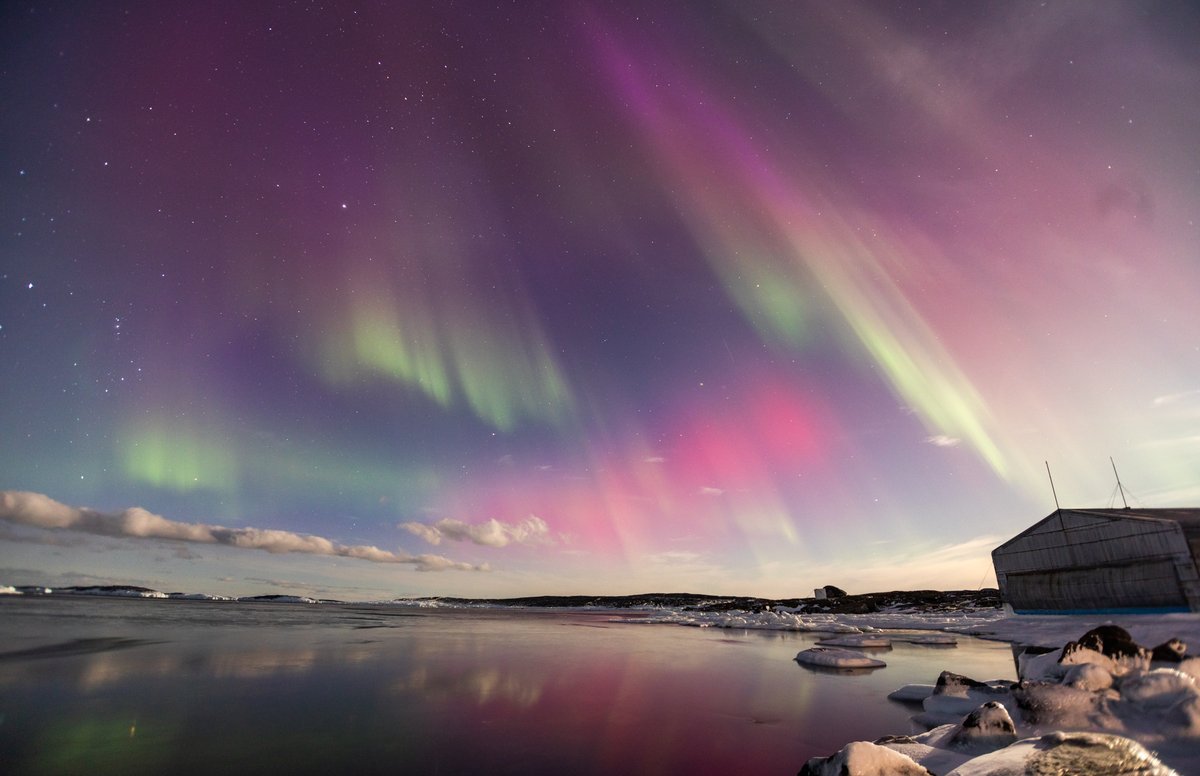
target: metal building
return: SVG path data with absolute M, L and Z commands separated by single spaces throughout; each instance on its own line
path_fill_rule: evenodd
M 1200 611 L 1200 509 L 1126 509 L 1059 509 L 991 552 L 1002 599 L 1018 613 L 1085 611 Z

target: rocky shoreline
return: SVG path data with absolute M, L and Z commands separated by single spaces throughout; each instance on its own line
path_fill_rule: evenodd
M 1098 626 L 1056 650 L 1028 649 L 1017 655 L 1018 681 L 980 681 L 943 671 L 934 686 L 909 685 L 888 696 L 895 701 L 920 704 L 922 711 L 911 718 L 915 728 L 927 731 L 916 735 L 889 735 L 871 742 L 855 740 L 830 756 L 809 759 L 798 776 L 1011 776 L 1015 774 L 1056 774 L 1060 776 L 1179 776 L 1168 763 L 1182 764 L 1184 774 L 1193 772 L 1200 737 L 1200 657 L 1189 657 L 1186 641 L 1177 637 L 1153 647 L 1138 644 L 1124 628 L 1110 624 Z

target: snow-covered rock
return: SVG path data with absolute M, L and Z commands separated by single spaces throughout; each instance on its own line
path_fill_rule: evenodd
M 1070 667 L 1062 680 L 1062 684 L 1078 689 L 1096 692 L 1109 689 L 1114 683 L 1113 675 L 1103 667 L 1094 663 L 1080 663 Z
M 961 721 L 942 725 L 918 736 L 888 736 L 874 742 L 904 754 L 934 773 L 945 773 L 975 756 L 1005 747 L 1017 740 L 1016 727 L 1007 709 L 996 701 L 989 701 L 967 715 Z
M 1025 739 L 1003 749 L 971 759 L 949 772 L 946 776 L 1017 776 L 1049 774 L 1088 776 L 1180 776 L 1177 772 L 1167 767 L 1152 753 L 1136 741 L 1116 735 L 1082 732 L 1066 733 L 1056 732 L 1038 737 Z
M 831 757 L 810 759 L 801 769 L 798 776 L 933 776 L 928 770 L 904 754 L 880 745 L 864 741 L 850 742 Z
M 1200 695 L 1196 680 L 1191 676 L 1176 669 L 1160 668 L 1127 676 L 1122 679 L 1119 686 L 1120 697 L 1123 702 L 1139 704 L 1147 708 L 1160 708 L 1174 705 L 1187 697 Z
M 1185 642 L 1179 638 L 1174 637 L 1155 647 L 1151 651 L 1151 658 L 1152 662 L 1178 663 L 1186 659 L 1187 646 Z
M 1193 656 L 1187 658 L 1175 666 L 1176 669 L 1191 676 L 1200 682 L 1200 657 Z
M 1106 695 L 1053 682 L 1020 682 L 1012 691 L 1024 723 L 1044 729 L 1063 728 L 1092 728 L 1105 725 L 1112 718 L 1108 707 L 1109 699 Z

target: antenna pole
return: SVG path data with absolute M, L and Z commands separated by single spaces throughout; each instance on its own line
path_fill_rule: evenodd
M 1123 487 L 1120 481 L 1115 464 L 1115 463 L 1110 455 L 1110 463 L 1112 466 L 1117 483 L 1125 509 L 1130 509 L 1125 498 Z
M 1049 466 L 1047 460 L 1045 463 L 1047 472 L 1055 502 L 1056 506 L 1056 511 L 1062 511 L 1058 501 L 1057 496 Z

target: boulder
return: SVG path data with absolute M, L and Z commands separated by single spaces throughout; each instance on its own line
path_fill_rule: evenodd
M 1061 663 L 1072 652 L 1081 648 L 1093 650 L 1113 659 L 1146 657 L 1146 650 L 1135 642 L 1129 632 L 1119 626 L 1107 624 L 1089 630 L 1078 641 L 1070 642 L 1064 646 L 1060 658 Z
M 933 776 L 929 771 L 904 754 L 870 742 L 859 741 L 850 743 L 830 757 L 810 759 L 800 770 L 798 776 Z
M 1011 776 L 1015 774 L 1061 774 L 1065 776 L 1178 776 L 1175 771 L 1166 766 L 1152 753 L 1136 741 L 1119 736 L 1095 733 L 1077 732 L 1068 733 L 1056 732 L 1036 738 L 1025 739 L 1003 749 L 971 759 L 949 772 L 946 776 Z
M 1160 662 L 1177 663 L 1183 662 L 1186 658 L 1187 646 L 1185 642 L 1178 638 L 1173 638 L 1153 648 L 1151 652 L 1151 660 Z
M 998 701 L 989 701 L 968 714 L 946 740 L 947 746 L 966 751 L 990 751 L 1007 746 L 1017 740 L 1015 725 L 1006 708 Z

